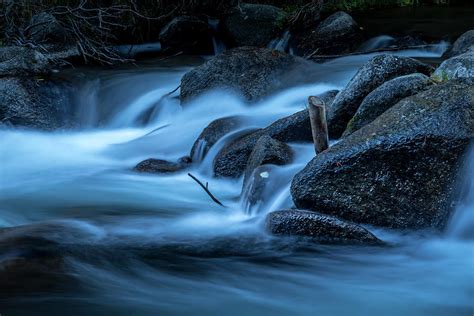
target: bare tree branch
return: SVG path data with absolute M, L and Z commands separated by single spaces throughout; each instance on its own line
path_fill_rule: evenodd
M 190 173 L 188 173 L 188 177 L 189 176 L 200 185 L 203 189 L 210 197 L 215 203 L 223 207 L 226 207 L 212 194 L 208 188 L 208 184 L 207 182 L 205 186 L 203 183 Z

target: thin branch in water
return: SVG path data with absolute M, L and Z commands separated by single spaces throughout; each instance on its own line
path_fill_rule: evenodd
M 190 173 L 188 173 L 188 177 L 189 176 L 200 185 L 203 189 L 210 197 L 215 203 L 223 207 L 226 207 L 212 194 L 208 188 L 208 184 L 207 181 L 205 186 L 199 179 L 198 179 Z
M 368 51 L 360 51 L 349 53 L 344 54 L 326 55 L 316 55 L 319 49 L 317 49 L 313 52 L 312 53 L 305 56 L 306 59 L 328 59 L 352 56 L 370 54 L 384 52 L 393 51 L 397 51 L 413 49 L 420 49 L 433 47 L 433 45 L 428 44 L 426 45 L 403 46 L 381 48 Z

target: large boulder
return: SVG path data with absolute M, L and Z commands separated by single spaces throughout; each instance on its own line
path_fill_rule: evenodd
M 270 5 L 252 4 L 243 3 L 238 7 L 229 15 L 222 20 L 221 27 L 224 33 L 224 38 L 230 39 L 229 45 L 240 46 L 249 46 L 266 47 L 269 43 L 278 33 L 285 19 L 285 12 L 281 9 Z
M 434 80 L 442 82 L 443 81 L 459 78 L 474 78 L 474 50 L 451 58 L 444 61 L 436 70 L 433 75 Z
M 458 38 L 450 49 L 443 54 L 443 58 L 447 58 L 459 55 L 470 51 L 474 53 L 474 30 L 470 30 L 463 34 Z
M 200 66 L 190 71 L 184 75 L 181 81 L 181 91 L 180 98 L 183 103 L 187 102 L 201 94 L 214 89 L 220 89 L 240 94 L 248 101 L 252 102 L 257 101 L 274 92 L 300 83 L 308 83 L 310 79 L 305 71 L 312 65 L 312 63 L 300 58 L 278 51 L 262 48 L 242 47 L 226 51 Z
M 226 146 L 218 153 L 214 160 L 214 172 L 216 176 L 231 177 L 235 178 L 241 176 L 247 166 L 248 160 L 258 140 L 263 136 L 268 136 L 281 142 L 308 142 L 312 140 L 311 132 L 311 128 L 309 124 L 308 115 L 305 110 L 279 120 L 269 126 L 237 139 Z
M 267 215 L 266 222 L 266 227 L 270 234 L 288 236 L 302 236 L 315 238 L 319 242 L 323 243 L 352 244 L 382 244 L 381 241 L 366 229 L 358 225 L 344 221 L 334 217 L 313 212 L 297 210 L 282 210 L 273 212 Z
M 243 121 L 241 116 L 231 116 L 217 119 L 211 122 L 201 133 L 196 140 L 193 145 L 190 153 L 190 157 L 192 158 L 193 162 L 197 162 L 202 160 L 213 146 L 223 137 L 227 134 L 236 129 L 242 126 Z
M 31 19 L 26 29 L 25 35 L 27 39 L 38 45 L 43 45 L 46 43 L 58 45 L 62 46 L 69 42 L 70 43 L 68 34 L 64 28 L 54 16 L 46 12 L 41 12 L 41 13 L 34 15 Z
M 327 115 L 329 134 L 331 138 L 337 138 L 341 136 L 347 125 L 354 115 L 365 97 L 376 88 L 387 81 L 400 76 L 415 73 L 430 74 L 433 68 L 414 59 L 389 55 L 377 55 L 370 60 L 362 67 L 358 71 L 345 88 L 336 97 Z
M 236 139 L 219 151 L 214 160 L 214 172 L 216 176 L 231 177 L 238 177 L 242 175 L 246 167 L 250 155 L 256 143 L 264 134 L 276 140 L 287 143 L 290 142 L 312 142 L 311 125 L 310 126 L 309 114 L 307 110 L 303 110 L 294 114 L 276 121 L 267 127 Z M 325 102 L 329 110 L 334 97 L 335 91 L 330 91 L 320 96 Z
M 0 78 L 0 124 L 10 124 L 10 125 L 49 130 L 72 126 L 72 108 L 70 104 L 72 101 L 72 88 L 68 83 L 61 81 L 47 79 L 43 80 L 20 78 Z
M 296 35 L 294 41 L 295 50 L 297 54 L 303 56 L 340 54 L 353 51 L 362 43 L 363 39 L 361 29 L 350 15 L 341 11 L 342 12 L 337 12 L 322 21 L 317 28 L 311 30 L 311 29 Z
M 174 52 L 182 52 L 186 54 L 213 54 L 213 45 L 209 26 L 207 22 L 192 16 L 178 16 L 169 22 L 160 32 L 159 39 L 163 49 L 169 53 Z
M 320 15 L 324 4 L 322 0 L 312 0 L 311 2 L 307 3 L 296 10 L 293 11 L 287 19 L 289 24 L 289 28 L 293 33 L 297 33 L 311 28 L 312 29 L 316 28 L 320 20 Z
M 395 228 L 442 228 L 446 223 L 452 206 L 451 201 L 458 172 L 468 145 L 474 139 L 474 79 L 452 80 L 442 85 L 436 85 L 418 94 L 404 99 L 381 115 L 376 120 L 362 128 L 315 157 L 292 181 L 291 192 L 294 202 L 297 207 L 337 216 L 355 222 Z
M 386 82 L 370 93 L 362 102 L 354 116 L 348 124 L 343 136 L 346 136 L 352 133 L 375 120 L 381 114 L 404 98 L 417 93 L 424 89 L 433 83 L 430 78 L 422 74 L 418 73 L 399 77 Z
M 48 58 L 42 53 L 37 50 L 26 47 L 10 46 L 0 47 L 0 77 L 7 76 L 18 76 L 34 74 L 41 74 L 49 72 L 50 68 L 50 63 Z

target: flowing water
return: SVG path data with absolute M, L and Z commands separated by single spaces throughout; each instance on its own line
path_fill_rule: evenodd
M 289 188 L 291 177 L 313 158 L 312 144 L 292 144 L 296 157 L 294 163 L 288 166 L 269 168 L 273 187 L 251 213 L 246 210 L 245 197 L 241 197 L 242 181 L 212 178 L 212 158 L 232 135 L 217 143 L 203 160 L 186 171 L 169 175 L 138 174 L 130 170 L 140 161 L 150 157 L 173 160 L 189 154 L 192 144 L 204 127 L 214 119 L 234 115 L 246 115 L 245 129 L 261 127 L 304 108 L 307 96 L 342 88 L 370 55 L 360 55 L 335 60 L 315 66 L 319 74 L 313 84 L 289 88 L 256 105 L 247 105 L 239 96 L 217 91 L 204 95 L 185 108 L 179 107 L 178 91 L 168 95 L 179 85 L 180 77 L 194 65 L 186 61 L 171 64 L 159 63 L 138 68 L 86 73 L 74 107 L 78 125 L 75 131 L 44 132 L 13 129 L 1 129 L 0 227 L 34 224 L 55 223 L 56 229 L 46 230 L 43 237 L 66 247 L 75 246 L 66 259 L 66 272 L 79 281 L 69 292 L 58 293 L 53 291 L 0 302 L 0 315 L 131 315 L 471 315 L 473 311 L 474 280 L 473 227 L 474 197 L 473 186 L 474 154 L 470 156 L 464 179 L 464 198 L 445 236 L 429 232 L 412 233 L 372 229 L 378 237 L 391 243 L 390 247 L 321 246 L 303 240 L 268 236 L 263 229 L 262 220 L 267 212 L 292 206 Z M 191 172 L 201 180 L 209 182 L 209 188 L 228 208 L 223 208 L 214 203 L 186 173 Z M 422 57 L 439 57 L 445 46 L 439 45 L 431 50 L 396 52 L 403 55 Z M 0 263 L 10 255 L 0 254 Z

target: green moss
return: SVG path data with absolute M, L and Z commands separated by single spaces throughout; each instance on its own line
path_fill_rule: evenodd
M 286 27 L 288 14 L 286 12 L 279 15 L 276 21 L 276 26 L 281 30 L 285 29 Z
M 432 75 L 431 78 L 434 82 L 439 83 L 443 83 L 448 81 L 449 79 L 448 73 L 445 71 L 443 69 L 439 75 Z

